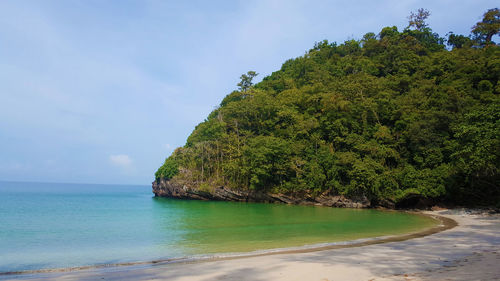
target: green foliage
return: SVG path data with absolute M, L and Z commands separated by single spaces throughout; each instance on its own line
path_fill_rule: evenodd
M 473 45 L 468 37 L 452 34 L 448 36 L 448 43 L 454 49 L 446 50 L 443 39 L 426 25 L 425 20 L 428 15 L 424 9 L 410 19 L 410 27 L 400 32 L 394 27 L 384 27 L 379 34 L 367 33 L 360 41 L 350 40 L 338 45 L 325 40 L 317 43 L 304 56 L 286 61 L 281 68 L 254 86 L 251 82 L 256 73 L 251 71 L 243 76 L 239 91 L 234 91 L 223 99 L 219 107 L 197 126 L 189 137 L 185 146 L 176 150 L 156 173 L 156 179 L 177 177 L 189 180 L 205 191 L 216 185 L 274 192 L 320 194 L 325 192 L 350 196 L 364 196 L 372 200 L 388 199 L 397 202 L 411 196 L 446 199 L 461 203 L 497 204 L 499 200 L 500 110 L 500 47 L 491 45 L 483 49 Z
M 247 74 L 245 74 L 241 75 L 240 80 L 241 78 L 241 82 L 236 85 L 239 87 L 240 91 L 245 92 L 253 85 L 253 81 L 252 83 L 253 78 L 257 76 L 259 74 L 254 71 L 248 71 Z
M 467 46 L 469 46 L 469 48 L 472 44 L 472 40 L 468 37 L 461 35 L 457 35 L 451 32 L 448 35 L 447 44 L 453 48 L 461 48 Z
M 500 9 L 496 8 L 490 9 L 483 15 L 482 21 L 477 23 L 472 29 L 472 32 L 476 41 L 481 45 L 485 45 L 490 43 L 493 36 L 500 34 Z
M 164 164 L 159 168 L 155 174 L 155 178 L 158 179 L 162 179 L 160 178 L 166 179 L 170 179 L 176 175 L 178 174 L 178 164 L 176 160 L 171 156 L 165 160 Z
M 280 185 L 284 179 L 288 178 L 291 171 L 290 163 L 291 151 L 290 147 L 286 140 L 270 136 L 262 135 L 249 139 L 248 144 L 243 148 L 242 157 L 247 169 L 243 176 L 249 179 L 249 183 L 248 184 L 251 189 L 264 189 L 273 186 Z
M 417 30 L 421 31 L 428 26 L 425 20 L 430 16 L 430 12 L 427 9 L 419 8 L 416 13 L 412 12 L 411 13 L 409 17 L 408 16 L 409 23 L 408 27 L 411 27 L 416 29 Z

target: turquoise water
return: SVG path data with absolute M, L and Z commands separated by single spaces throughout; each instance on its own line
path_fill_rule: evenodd
M 368 210 L 341 209 L 309 206 L 294 206 L 271 204 L 189 201 L 153 197 L 150 186 L 98 185 L 0 182 L 0 272 L 68 267 L 152 260 L 218 253 L 239 252 L 339 241 L 414 231 L 434 224 L 433 219 L 403 213 Z

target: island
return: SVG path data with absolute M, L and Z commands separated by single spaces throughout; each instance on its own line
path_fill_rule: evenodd
M 289 203 L 361 208 L 372 207 L 398 208 L 427 207 L 437 204 L 471 206 L 500 206 L 499 167 L 500 157 L 500 47 L 492 42 L 492 36 L 498 33 L 499 9 L 488 10 L 481 21 L 472 27 L 472 34 L 468 36 L 447 33 L 447 39 L 434 32 L 427 24 L 428 11 L 422 9 L 411 15 L 408 26 L 400 32 L 396 26 L 383 28 L 378 34 L 368 32 L 359 40 L 348 40 L 341 44 L 319 41 L 303 56 L 286 61 L 280 69 L 254 85 L 253 79 L 259 74 L 253 71 L 243 74 L 236 90 L 226 96 L 204 121 L 196 126 L 183 147 L 177 148 L 156 172 L 152 190 L 156 196 L 190 199 Z

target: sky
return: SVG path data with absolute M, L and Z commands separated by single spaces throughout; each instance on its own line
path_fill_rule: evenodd
M 446 0 L 420 1 L 388 0 L 315 1 L 311 0 L 225 1 L 193 1 L 63 0 L 57 1 L 1 0 L 0 5 L 0 180 L 116 184 L 150 184 L 154 179 L 154 173 L 175 148 L 183 145 L 194 127 L 205 119 L 227 94 L 236 89 L 240 75 L 250 70 L 258 72 L 257 81 L 279 69 L 287 59 L 301 56 L 317 42 L 324 39 L 340 43 L 352 39 L 359 39 L 367 32 L 377 33 L 385 26 L 396 26 L 401 30 L 407 26 L 409 13 L 423 7 L 431 11 L 431 15 L 427 21 L 433 30 L 443 36 L 449 31 L 466 35 L 487 9 L 496 7 L 499 2 L 486 0 Z

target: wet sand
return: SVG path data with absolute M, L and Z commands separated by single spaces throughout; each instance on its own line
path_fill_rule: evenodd
M 0 279 L 15 280 L 198 280 L 327 280 L 487 280 L 500 280 L 500 255 L 500 216 L 494 215 L 471 214 L 464 210 L 447 210 L 438 212 L 426 212 L 430 215 L 439 215 L 444 217 L 444 225 L 418 233 L 362 242 L 355 245 L 335 245 L 311 249 L 297 249 L 273 253 L 259 254 L 243 257 L 219 258 L 193 262 L 186 261 L 173 263 L 167 261 L 152 263 L 58 272 L 3 275 Z M 454 221 L 459 224 L 454 228 Z

